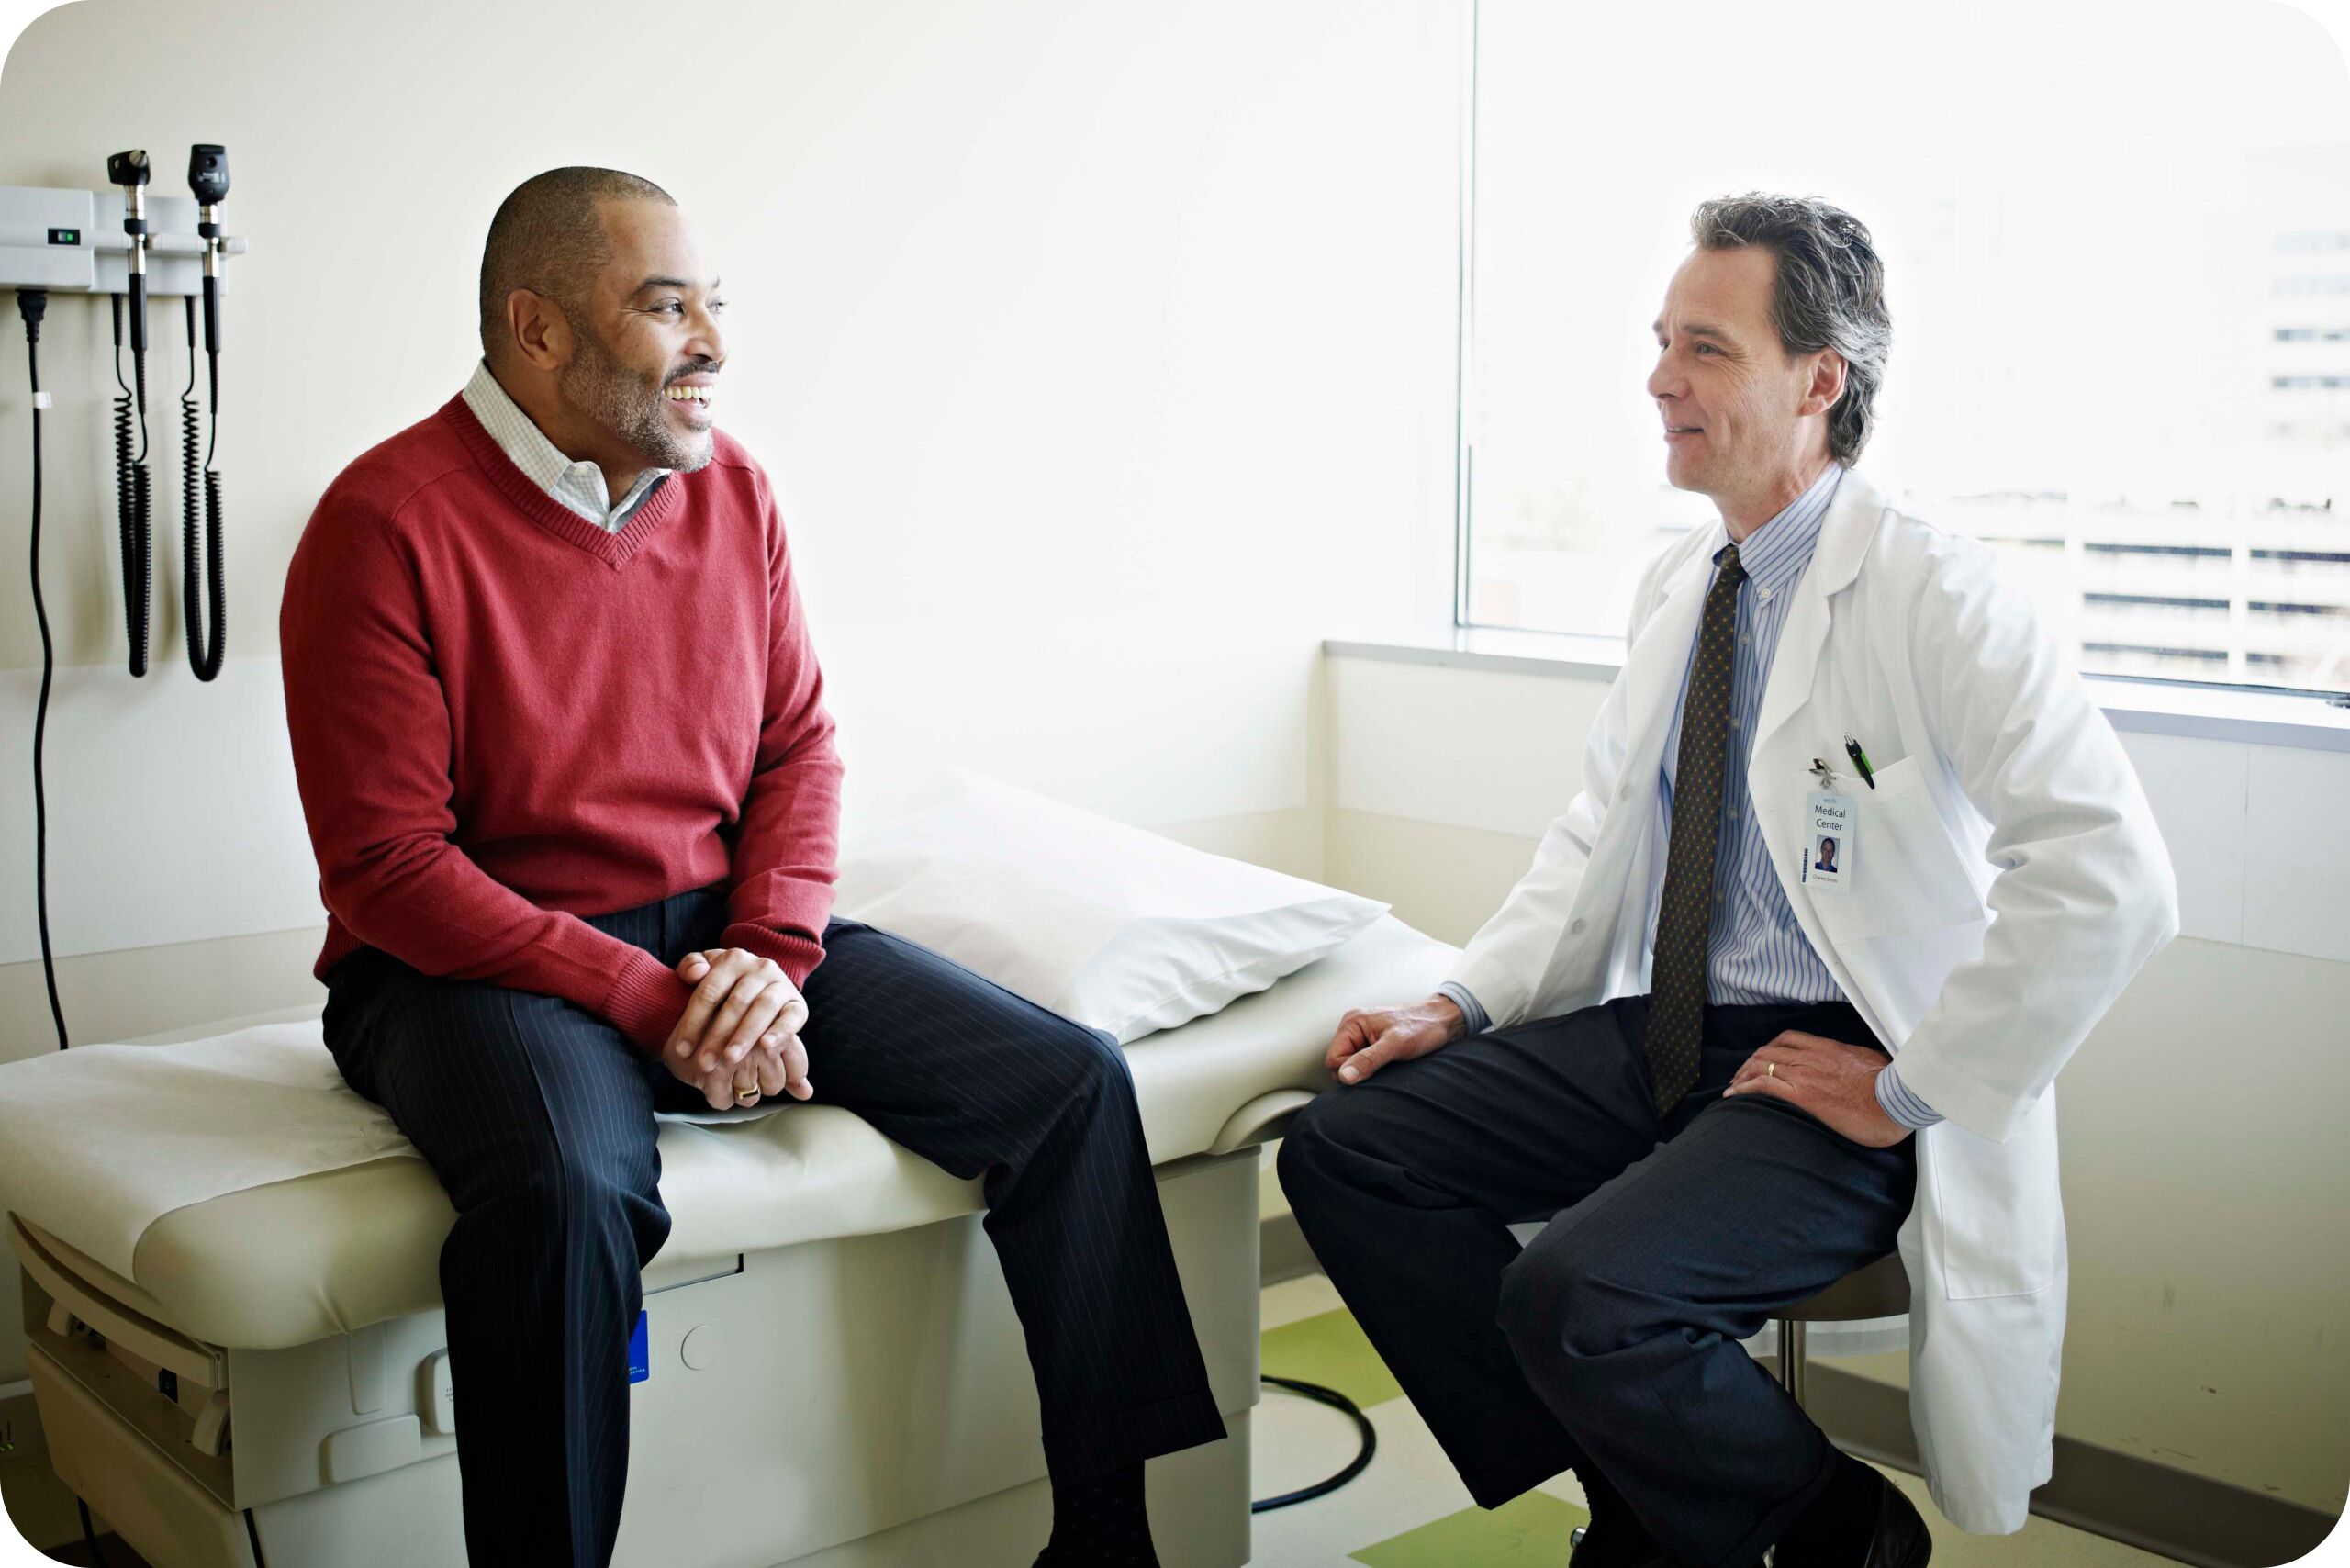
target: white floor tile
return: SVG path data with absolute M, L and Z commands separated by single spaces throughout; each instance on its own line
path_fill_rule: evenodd
M 1316 1272 L 1267 1287 L 1260 1293 L 1260 1329 L 1275 1328 L 1341 1307 L 1344 1302 L 1325 1275 Z
M 1255 1517 L 1253 1564 L 1268 1568 L 1339 1568 L 1355 1551 L 1471 1506 L 1471 1498 L 1408 1401 L 1395 1398 L 1367 1411 L 1379 1436 L 1379 1446 L 1370 1470 L 1331 1495 Z M 1255 1493 L 1259 1498 L 1333 1473 L 1352 1458 L 1358 1445 L 1355 1430 L 1341 1414 L 1270 1389 L 1257 1412 L 1254 1439 Z M 1300 1451 L 1281 1451 L 1293 1439 Z

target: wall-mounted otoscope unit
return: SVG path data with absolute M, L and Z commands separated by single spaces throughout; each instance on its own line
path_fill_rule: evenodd
M 218 143 L 191 148 L 186 198 L 151 194 L 151 162 L 143 149 L 117 153 L 106 159 L 106 191 L 0 186 L 0 288 L 14 289 L 27 334 L 33 448 L 30 539 L 32 599 L 44 655 L 32 745 L 37 831 L 36 889 L 45 976 L 60 1047 L 68 1042 L 55 982 L 46 897 L 46 812 L 42 747 L 56 658 L 40 577 L 43 485 L 43 419 L 53 400 L 41 387 L 39 344 L 50 295 L 107 297 L 113 327 L 117 516 L 131 676 L 147 672 L 151 603 L 152 484 L 148 460 L 147 386 L 148 306 L 151 297 L 181 297 L 189 357 L 188 379 L 182 396 L 182 592 L 190 666 L 199 680 L 219 675 L 225 653 L 225 580 L 220 476 L 216 466 L 224 258 L 245 253 L 246 241 L 225 233 L 220 214 L 229 188 L 227 154 Z M 196 398 L 198 299 L 204 321 L 202 349 L 208 364 L 208 405 L 200 410 Z M 121 364 L 127 335 L 131 356 L 128 378 Z
M 223 259 L 246 252 L 246 240 L 226 234 L 219 216 L 229 188 L 226 151 L 217 143 L 191 148 L 187 198 L 151 194 L 152 163 L 144 149 L 118 152 L 106 159 L 107 191 L 0 186 L 0 286 L 17 290 L 29 341 L 36 343 L 48 294 L 108 296 L 115 347 L 114 431 L 118 529 L 130 675 L 146 674 L 151 614 L 153 480 L 149 462 L 148 395 L 149 301 L 151 297 L 182 297 L 189 354 L 189 377 L 182 397 L 182 599 L 191 667 L 201 680 L 217 677 L 226 650 L 221 480 L 216 465 Z M 207 409 L 196 405 L 197 301 L 202 300 L 203 349 L 209 364 Z M 39 468 L 39 411 L 50 402 L 36 386 L 36 474 Z M 127 376 L 121 361 L 127 337 L 131 360 Z

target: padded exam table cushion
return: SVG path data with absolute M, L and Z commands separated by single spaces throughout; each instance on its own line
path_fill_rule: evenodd
M 442 1186 L 423 1160 L 397 1156 L 225 1194 L 163 1214 L 138 1239 L 131 1282 L 95 1263 L 28 1214 L 28 1230 L 65 1266 L 182 1333 L 223 1348 L 285 1349 L 440 1306 L 438 1254 L 455 1216 Z M 659 1131 L 660 1190 L 674 1226 L 654 1266 L 661 1270 L 801 1242 L 906 1229 L 979 1210 L 980 1188 L 901 1149 L 852 1114 L 833 1106 L 791 1106 L 763 1119 L 715 1126 L 665 1122 Z M 1126 1049 L 1154 1165 L 1259 1141 L 1264 1128 L 1329 1083 L 1322 1055 L 1345 1010 L 1427 996 L 1449 970 L 1457 950 L 1386 916 L 1337 951 L 1212 1015 L 1136 1040 Z

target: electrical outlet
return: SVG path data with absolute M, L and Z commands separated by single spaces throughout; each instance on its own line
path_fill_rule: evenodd
M 81 1538 L 74 1494 L 55 1475 L 33 1395 L 23 1383 L 6 1385 L 24 1392 L 0 1395 L 0 1431 L 14 1447 L 0 1451 L 0 1493 L 5 1493 L 5 1507 L 0 1509 L 0 1543 L 5 1543 L 11 1530 L 39 1551 L 64 1548 L 70 1541 L 77 1546 Z M 13 1558 L 8 1547 L 0 1545 L 0 1558 Z
M 0 1473 L 27 1461 L 38 1461 L 46 1469 L 46 1449 L 34 1396 L 29 1391 L 0 1400 Z

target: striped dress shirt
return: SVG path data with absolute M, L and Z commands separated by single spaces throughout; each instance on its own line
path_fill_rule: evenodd
M 464 401 L 498 446 L 524 475 L 558 502 L 592 523 L 616 534 L 672 470 L 664 468 L 646 468 L 617 506 L 610 503 L 603 473 L 593 462 L 571 460 L 552 442 L 504 389 L 483 361 L 463 390 Z
M 1832 462 L 1819 478 L 1739 546 L 1747 578 L 1737 603 L 1737 639 L 1707 965 L 1707 1000 L 1714 1006 L 1842 1002 L 1844 994 L 1800 928 L 1775 872 L 1745 782 L 1752 735 L 1781 633 L 1844 469 Z M 1662 756 L 1657 821 L 1658 842 L 1669 844 L 1673 791 L 1687 684 L 1685 671 Z M 1890 1065 L 1877 1076 L 1877 1099 L 1888 1116 L 1915 1130 L 1942 1118 L 1902 1084 Z M 1466 989 L 1449 981 L 1438 990 L 1459 1005 L 1473 1034 L 1489 1026 L 1489 1017 Z M 1657 857 L 1648 900 L 1648 944 L 1652 952 L 1665 869 L 1664 857 Z M 1729 541 L 1725 528 L 1713 554 L 1717 566 Z

